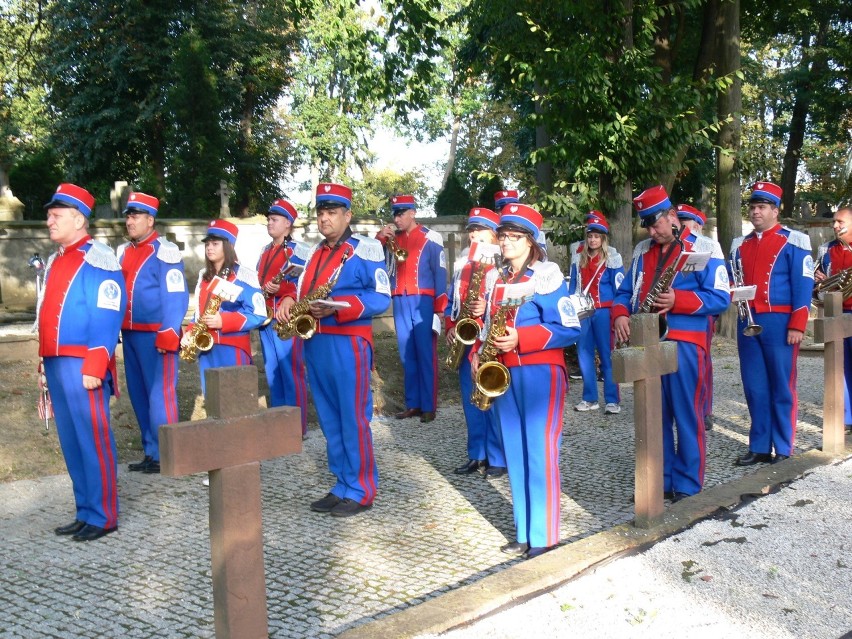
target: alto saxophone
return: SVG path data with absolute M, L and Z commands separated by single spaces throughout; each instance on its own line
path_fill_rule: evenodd
M 190 332 L 187 343 L 180 348 L 179 355 L 180 359 L 187 362 L 195 362 L 199 352 L 206 352 L 212 349 L 214 344 L 214 340 L 207 325 L 200 319 L 206 315 L 212 315 L 218 312 L 221 306 L 222 299 L 216 295 L 211 295 L 202 313 Z M 227 268 L 222 271 L 220 277 L 227 278 L 231 270 Z
M 298 302 L 291 307 L 289 320 L 285 322 L 278 322 L 275 326 L 275 331 L 280 339 L 289 339 L 293 337 L 299 337 L 306 340 L 311 338 L 315 334 L 317 326 L 317 320 L 310 314 L 311 302 L 327 298 L 330 294 L 339 277 L 343 267 L 348 258 L 348 253 L 344 253 L 339 266 L 330 280 L 307 294 Z
M 475 386 L 470 399 L 472 404 L 481 410 L 488 411 L 494 399 L 504 394 L 509 388 L 511 376 L 507 367 L 497 360 L 498 356 L 495 340 L 506 333 L 507 314 L 510 308 L 515 308 L 508 305 L 501 305 L 492 317 L 485 343 L 479 357 L 479 365 L 475 378 Z
M 479 261 L 476 266 L 470 280 L 467 294 L 457 321 L 455 325 L 455 335 L 445 362 L 448 367 L 454 370 L 458 370 L 466 347 L 472 345 L 476 340 L 479 334 L 480 328 L 479 324 L 471 313 L 471 306 L 480 298 L 485 269 L 485 262 Z

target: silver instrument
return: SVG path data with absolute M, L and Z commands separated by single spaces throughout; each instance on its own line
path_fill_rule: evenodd
M 754 336 L 759 335 L 762 331 L 762 327 L 754 321 L 750 306 L 748 300 L 737 300 L 738 315 L 739 319 L 746 322 L 746 326 L 743 330 L 743 336 Z M 735 288 L 744 286 L 744 279 L 741 260 L 736 260 L 736 263 L 732 257 L 729 263 Z

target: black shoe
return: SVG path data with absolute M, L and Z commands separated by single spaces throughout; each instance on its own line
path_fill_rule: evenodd
M 677 493 L 673 491 L 664 491 L 664 500 L 673 500 L 675 497 Z
M 86 542 L 98 539 L 117 530 L 117 526 L 109 529 L 87 524 L 71 538 L 75 541 Z
M 789 455 L 784 455 L 776 454 L 772 460 L 771 464 L 773 464 L 789 459 Z
M 526 543 L 517 542 L 513 542 L 505 545 L 500 548 L 500 551 L 506 554 L 514 556 L 520 556 L 526 553 L 529 549 L 529 545 Z
M 325 497 L 310 504 L 310 509 L 315 512 L 325 513 L 329 512 L 342 501 L 339 497 L 329 492 Z
M 371 508 L 373 503 L 364 505 L 363 505 L 349 498 L 345 498 L 339 503 L 331 509 L 330 514 L 336 517 L 348 517 L 356 515 Z
M 691 496 L 691 495 L 685 493 L 679 492 L 674 492 L 672 497 L 671 499 L 672 503 L 676 503 Z
M 144 471 L 150 464 L 154 459 L 150 456 L 146 456 L 141 462 L 131 463 L 128 466 L 129 471 L 137 472 Z
M 772 460 L 772 455 L 769 453 L 755 453 L 750 451 L 747 455 L 740 457 L 736 460 L 736 465 L 741 466 L 747 466 L 759 463 L 770 463 Z
M 158 474 L 161 472 L 160 465 L 159 461 L 152 460 L 146 468 L 142 472 L 145 474 Z
M 72 535 L 77 533 L 86 525 L 85 522 L 76 519 L 73 523 L 63 526 L 58 527 L 54 529 L 55 534 L 59 536 L 68 535 Z
M 483 460 L 470 460 L 465 464 L 453 470 L 454 474 L 463 475 L 467 475 L 476 472 L 485 472 L 486 462 Z
M 524 555 L 525 559 L 532 559 L 550 551 L 556 547 L 554 545 L 549 547 L 530 547 Z
M 485 471 L 486 477 L 493 478 L 501 477 L 507 474 L 507 468 L 498 466 L 489 466 Z
M 423 413 L 419 408 L 410 408 L 395 415 L 395 419 L 406 419 L 412 417 L 419 416 Z

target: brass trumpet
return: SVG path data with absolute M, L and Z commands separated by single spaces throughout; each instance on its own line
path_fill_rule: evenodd
M 408 257 L 408 251 L 405 249 L 398 246 L 394 235 L 387 239 L 386 247 L 390 255 L 393 255 L 396 262 L 405 262 Z M 386 226 L 388 225 L 382 221 L 382 227 Z
M 743 330 L 743 336 L 754 336 L 759 335 L 762 331 L 762 327 L 754 321 L 750 306 L 748 300 L 738 300 L 737 302 L 739 319 L 745 321 L 747 325 Z M 743 273 L 741 259 L 736 263 L 731 258 L 730 265 L 733 280 L 736 287 L 743 286 Z

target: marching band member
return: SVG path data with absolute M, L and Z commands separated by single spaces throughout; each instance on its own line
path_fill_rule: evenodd
M 177 394 L 179 359 L 178 354 L 182 323 L 188 307 L 189 296 L 180 249 L 173 243 L 159 236 L 154 228 L 160 200 L 144 193 L 131 193 L 124 212 L 129 242 L 120 246 L 117 252 L 127 290 L 128 304 L 122 327 L 123 354 L 128 391 L 141 433 L 144 457 L 142 461 L 129 464 L 129 470 L 151 474 L 160 472 L 160 457 L 158 432 L 160 425 L 179 422 Z
M 497 477 L 506 474 L 506 464 L 500 431 L 492 410 L 483 411 L 471 404 L 470 397 L 473 387 L 469 357 L 472 345 L 463 348 L 458 371 L 462 405 L 467 426 L 468 444 L 468 462 L 454 470 L 455 474 L 469 474 L 482 471 L 488 477 Z M 456 338 L 455 327 L 469 295 L 471 283 L 478 276 L 480 283 L 480 296 L 468 311 L 468 317 L 480 322 L 485 310 L 485 274 L 495 266 L 471 260 L 466 248 L 456 265 L 448 303 L 445 314 L 446 340 L 451 349 Z M 496 231 L 500 218 L 495 212 L 485 208 L 473 208 L 469 213 L 467 225 L 468 236 L 471 244 L 497 244 Z
M 372 318 L 385 311 L 390 303 L 390 280 L 383 267 L 384 255 L 381 244 L 374 239 L 352 234 L 350 227 L 352 190 L 343 185 L 323 183 L 318 186 L 316 194 L 318 231 L 326 238 L 313 248 L 299 281 L 296 295 L 301 305 L 307 296 L 317 297 L 321 286 L 330 289 L 325 301 L 310 305 L 310 314 L 317 322 L 316 333 L 305 342 L 305 350 L 308 378 L 321 429 L 326 438 L 329 469 L 336 476 L 336 482 L 326 496 L 310 504 L 311 510 L 339 517 L 352 516 L 371 508 L 377 491 L 378 477 L 370 427 L 373 405 L 370 377 L 373 357 Z M 277 313 L 278 321 L 289 322 L 296 303 L 295 297 L 284 297 Z
M 263 249 L 257 265 L 258 279 L 265 296 L 268 317 L 273 318 L 282 299 L 287 295 L 293 296 L 299 273 L 285 274 L 285 269 L 297 266 L 300 273 L 308 254 L 310 247 L 291 238 L 292 227 L 298 215 L 296 207 L 287 199 L 278 199 L 270 207 L 267 213 L 267 231 L 272 241 Z M 307 390 L 303 349 L 303 340 L 293 337 L 281 340 L 276 331 L 276 322 L 274 319 L 259 330 L 264 360 L 264 367 L 270 392 L 270 406 L 298 406 L 301 410 L 302 435 L 307 433 Z
M 833 228 L 836 239 L 821 245 L 818 250 L 818 267 L 814 274 L 817 282 L 822 281 L 828 276 L 836 275 L 845 270 L 852 268 L 852 248 L 850 244 L 852 240 L 852 207 L 842 207 L 833 215 Z M 852 425 L 852 407 L 850 407 L 850 390 L 852 386 L 852 337 L 846 337 L 844 341 L 844 423 L 848 430 Z M 844 298 L 843 305 L 844 313 L 852 313 L 852 297 Z
M 721 314 L 730 303 L 730 287 L 721 249 L 717 243 L 702 236 L 696 236 L 682 226 L 663 186 L 655 186 L 644 191 L 634 199 L 634 205 L 641 219 L 641 226 L 649 231 L 650 238 L 639 243 L 634 250 L 631 265 L 613 303 L 613 328 L 617 341 L 624 343 L 630 341 L 629 315 L 636 312 L 654 289 L 658 289 L 653 308 L 660 314 L 665 313 L 669 329 L 665 339 L 677 341 L 678 370 L 662 377 L 662 419 L 664 454 L 664 491 L 666 497 L 676 501 L 699 492 L 703 487 L 705 464 L 705 433 L 701 403 L 703 391 L 707 342 L 707 316 Z M 700 252 L 712 254 L 704 270 L 687 273 L 675 272 L 669 285 L 663 287 L 670 266 L 675 267 L 683 252 Z M 675 445 L 674 428 L 678 431 Z
M 395 416 L 399 419 L 420 416 L 420 422 L 427 423 L 433 421 L 436 413 L 438 380 L 437 351 L 437 332 L 441 326 L 437 316 L 443 315 L 447 302 L 446 259 L 441 234 L 417 223 L 415 198 L 411 195 L 399 195 L 392 198 L 393 224 L 384 225 L 377 237 L 387 250 L 389 241 L 396 245 L 396 250 L 404 252 L 405 259 L 397 259 L 388 251 L 388 264 L 392 266 L 393 312 L 400 357 L 404 371 L 405 403 L 406 409 Z
M 798 406 L 796 362 L 808 319 L 814 280 L 814 267 L 809 236 L 778 224 L 782 188 L 770 182 L 758 182 L 753 185 L 748 205 L 749 216 L 754 228 L 753 232 L 733 240 L 731 250 L 733 264 L 741 264 L 744 286 L 757 285 L 755 296 L 750 302 L 754 320 L 763 329 L 759 335 L 747 336 L 741 334 L 746 322 L 740 318 L 737 337 L 743 385 L 751 419 L 748 453 L 737 460 L 738 466 L 784 460 L 790 456 L 794 445 Z
M 554 547 L 559 541 L 561 487 L 559 461 L 564 405 L 567 382 L 563 348 L 579 338 L 580 328 L 576 313 L 568 298 L 567 284 L 557 264 L 542 261 L 542 252 L 536 241 L 541 229 L 542 217 L 534 208 L 520 204 L 511 204 L 503 208 L 497 235 L 503 258 L 503 266 L 490 272 L 488 279 L 488 322 L 485 329 L 486 334 L 499 311 L 505 289 L 497 284 L 529 283 L 535 294 L 506 316 L 505 334 L 494 339 L 499 361 L 511 371 L 511 380 L 506 392 L 495 399 L 493 406 L 502 434 L 512 494 L 516 540 L 500 548 L 507 554 L 535 557 Z M 480 366 L 480 352 L 475 351 L 470 362 L 475 376 Z
M 126 304 L 125 288 L 120 265 L 112 249 L 88 236 L 88 222 L 96 200 L 88 191 L 78 186 L 61 183 L 51 201 L 45 205 L 50 239 L 59 245 L 59 251 L 49 257 L 37 313 L 39 351 L 51 398 L 61 448 L 72 483 L 76 512 L 73 523 L 55 528 L 56 535 L 71 535 L 74 540 L 83 542 L 96 540 L 118 529 L 117 458 L 115 442 L 110 426 L 109 396 L 117 390 L 114 355 Z
M 702 401 L 704 430 L 712 430 L 713 390 L 712 341 L 715 331 L 715 323 L 717 318 L 709 315 L 708 321 L 706 353 L 706 369 L 704 375 L 705 386 L 704 391 L 704 397 Z M 701 236 L 703 227 L 706 223 L 706 215 L 697 208 L 681 203 L 677 208 L 678 219 L 682 222 L 683 226 L 696 236 Z
M 575 410 L 583 412 L 599 409 L 596 365 L 595 364 L 595 348 L 600 358 L 600 367 L 604 382 L 605 414 L 617 414 L 621 412 L 619 386 L 613 380 L 611 355 L 612 339 L 610 309 L 617 290 L 624 276 L 622 257 L 608 242 L 609 225 L 601 212 L 592 210 L 586 217 L 586 232 L 585 241 L 579 242 L 573 250 L 571 256 L 569 294 L 587 293 L 593 297 L 595 311 L 592 316 L 581 321 L 581 333 L 577 344 L 579 365 L 583 381 L 582 401 L 575 406 Z
M 195 293 L 196 305 L 195 320 L 187 326 L 180 345 L 186 349 L 196 322 L 204 322 L 213 340 L 213 348 L 197 354 L 201 380 L 202 395 L 206 395 L 205 371 L 209 368 L 249 365 L 253 363 L 251 351 L 250 331 L 261 326 L 267 320 L 265 300 L 259 286 L 256 272 L 238 263 L 235 247 L 239 227 L 225 219 L 215 219 L 209 223 L 206 237 L 204 238 L 206 267 L 200 272 Z M 220 308 L 213 313 L 206 312 L 213 297 L 217 282 L 216 276 L 233 284 L 234 300 L 222 298 Z

